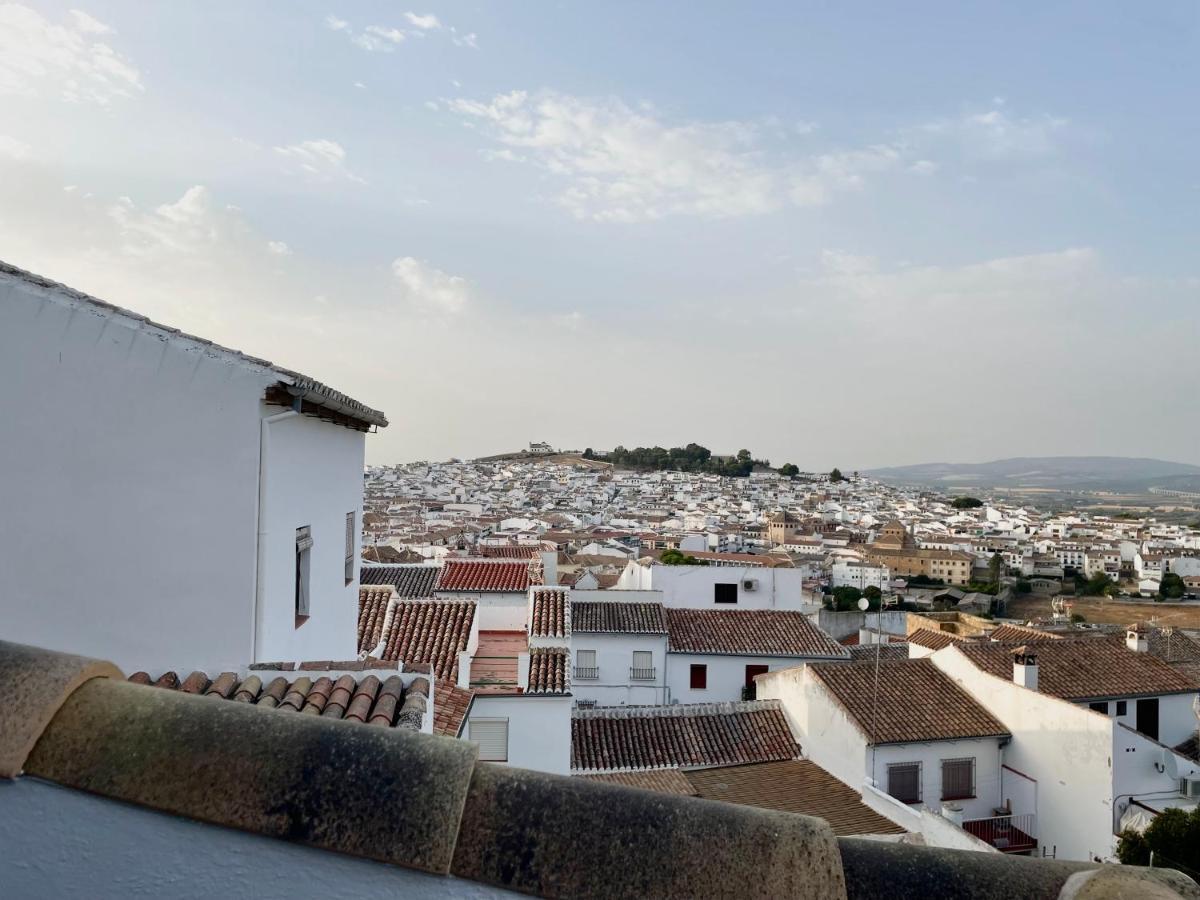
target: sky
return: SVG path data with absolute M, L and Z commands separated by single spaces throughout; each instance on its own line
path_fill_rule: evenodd
M 544 441 L 563 448 L 700 444 L 818 470 L 1039 455 L 1134 455 L 1200 463 L 1200 115 L 1200 7 L 1193 3 L 530 3 L 170 2 L 83 0 L 29 4 L 0 2 L 0 258 L 182 329 L 309 374 L 388 414 L 391 426 L 367 439 L 368 463 L 479 456 Z

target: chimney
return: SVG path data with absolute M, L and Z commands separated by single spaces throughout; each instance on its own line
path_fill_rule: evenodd
M 1016 649 L 1013 658 L 1013 679 L 1014 683 L 1034 691 L 1038 691 L 1038 665 L 1035 651 L 1030 646 L 1023 646 Z
M 1140 623 L 1136 623 L 1128 627 L 1126 635 L 1126 646 L 1131 650 L 1135 652 L 1144 653 L 1148 651 L 1148 637 L 1147 630 L 1144 624 Z

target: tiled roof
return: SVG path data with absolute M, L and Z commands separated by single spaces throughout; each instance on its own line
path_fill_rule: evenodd
M 825 685 L 829 692 L 855 721 L 869 743 L 880 744 L 944 740 L 1009 734 L 1007 729 L 928 658 L 883 662 L 879 666 L 866 662 L 845 665 L 817 664 L 809 666 L 809 671 Z
M 563 694 L 569 692 L 570 686 L 567 674 L 568 652 L 565 648 L 549 647 L 532 647 L 529 651 L 529 675 L 527 692 L 537 694 Z
M 360 569 L 360 585 L 391 585 L 399 596 L 405 598 L 422 598 L 431 596 L 440 567 L 420 564 L 416 565 L 363 565 Z
M 581 778 L 670 794 L 690 796 L 697 796 L 697 790 L 679 769 L 657 769 L 653 770 L 630 772 L 616 772 L 577 776 Z
M 475 603 L 471 601 L 433 600 L 403 600 L 393 601 L 384 633 L 385 645 L 382 658 L 389 660 L 401 660 L 407 665 L 418 663 L 429 663 L 438 679 L 457 679 L 458 654 L 466 650 L 475 613 Z
M 478 592 L 525 592 L 531 583 L 529 562 L 519 561 L 452 560 L 445 561 L 434 589 L 443 592 L 455 591 Z
M 1200 691 L 1200 684 L 1151 654 L 1132 651 L 1120 644 L 1105 640 L 1060 640 L 1037 642 L 1035 651 L 1038 665 L 1038 691 L 1048 695 L 1071 700 L 1159 695 Z M 1019 645 L 1014 643 L 960 643 L 957 648 L 981 670 L 1000 678 L 1012 680 L 1013 653 Z
M 380 640 L 388 605 L 394 595 L 388 586 L 381 587 L 359 587 L 359 598 L 357 634 L 359 652 L 369 652 L 377 646 Z
M 225 672 L 211 680 L 203 672 L 194 672 L 181 683 L 174 672 L 168 672 L 155 679 L 143 671 L 129 676 L 129 682 L 252 704 L 262 707 L 419 731 L 428 701 L 430 682 L 424 677 L 415 678 L 406 691 L 400 675 L 391 675 L 382 680 L 372 673 L 359 678 L 346 674 L 337 678 L 300 676 L 290 680 L 281 675 L 264 679 L 255 673 L 242 680 L 235 672 Z
M 572 721 L 572 770 L 583 772 L 725 765 L 796 758 L 801 751 L 790 731 L 778 701 L 766 701 L 644 707 L 621 707 L 574 711 Z
M 1063 639 L 1061 635 L 1039 629 L 1016 625 L 1002 624 L 988 633 L 988 638 L 993 641 L 1002 642 L 1032 642 Z
M 434 692 L 434 710 L 433 733 L 453 737 L 459 737 L 465 719 L 474 697 L 474 692 L 468 689 L 460 688 L 442 679 L 436 681 Z
M 602 633 L 664 634 L 668 629 L 662 603 L 609 601 L 572 601 L 572 628 L 574 632 Z
M 1181 630 L 1144 626 L 1144 630 L 1148 643 L 1149 653 L 1165 662 L 1173 664 L 1193 664 L 1200 663 L 1200 642 Z M 1126 640 L 1126 628 L 1106 636 L 1111 640 L 1124 647 Z
M 882 661 L 909 659 L 908 643 L 902 642 L 893 642 L 880 644 L 862 644 L 847 648 L 853 661 L 875 661 L 877 654 Z
M 493 559 L 512 559 L 529 560 L 531 556 L 540 550 L 540 546 L 531 544 L 517 545 L 507 544 L 509 545 L 478 545 L 473 552 L 482 558 Z
M 907 635 L 908 642 L 929 649 L 938 650 L 957 642 L 962 642 L 962 637 L 951 632 L 937 631 L 924 628 L 920 628 Z
M 774 610 L 709 610 L 668 608 L 666 612 L 669 651 L 678 652 L 747 655 L 798 656 L 813 656 L 843 659 L 848 658 L 848 651 L 815 625 L 801 612 Z
M 903 828 L 866 806 L 859 794 L 810 760 L 787 760 L 689 771 L 684 776 L 702 798 L 817 817 L 828 821 L 837 835 L 842 836 L 906 833 Z
M 555 588 L 535 590 L 533 594 L 530 633 L 531 637 L 567 637 L 567 591 Z

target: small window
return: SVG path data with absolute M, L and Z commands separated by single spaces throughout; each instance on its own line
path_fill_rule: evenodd
M 719 603 L 736 604 L 738 600 L 738 585 L 735 583 L 714 583 L 714 602 Z
M 633 651 L 633 668 L 638 669 L 649 669 L 653 668 L 653 653 L 650 651 Z
M 974 758 L 942 760 L 942 800 L 953 800 L 975 798 L 975 782 L 974 778 L 975 764 Z
M 694 664 L 690 666 L 690 688 L 696 690 L 704 690 L 707 686 L 707 666 L 703 664 Z
M 1115 715 L 1118 717 L 1122 717 L 1127 715 L 1127 701 L 1123 700 L 1116 701 L 1116 711 Z
M 354 579 L 354 568 L 356 549 L 355 521 L 356 517 L 354 512 L 348 512 L 346 516 L 345 549 L 345 570 L 344 575 L 345 585 L 350 585 Z
M 1107 702 L 1098 701 L 1096 702 L 1089 703 L 1089 708 L 1094 711 L 1108 716 L 1109 706 Z
M 490 761 L 503 762 L 507 761 L 508 741 L 508 718 L 497 718 L 495 719 L 471 719 L 468 728 L 468 740 L 478 745 L 480 761 Z
M 918 761 L 913 763 L 892 764 L 888 766 L 888 793 L 902 802 L 908 804 L 913 804 L 921 802 L 921 765 Z
M 296 627 L 303 625 L 310 615 L 310 561 L 313 544 L 310 526 L 304 526 L 296 529 L 295 560 L 295 607 Z

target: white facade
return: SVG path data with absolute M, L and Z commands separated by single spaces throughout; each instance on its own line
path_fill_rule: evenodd
M 882 591 L 889 590 L 890 572 L 888 567 L 849 560 L 841 560 L 834 563 L 831 569 L 831 587 L 850 586 L 863 590 L 869 587 L 875 587 Z
M 0 523 L 0 603 L 7 639 L 114 660 L 125 669 L 220 670 L 269 659 L 354 658 L 356 595 L 365 434 L 262 402 L 265 390 L 291 376 L 246 357 L 160 327 L 57 286 L 0 271 L 0 374 L 8 386 L 0 400 L 5 439 L 0 442 L 0 490 L 5 511 Z M 295 608 L 296 528 L 311 528 L 309 619 L 298 627 Z M 354 513 L 352 578 L 345 578 L 347 514 Z
M 800 610 L 802 606 L 802 586 L 805 570 L 784 567 L 746 566 L 643 565 L 637 562 L 629 562 L 623 571 L 617 585 L 619 590 L 661 591 L 661 599 L 665 606 L 680 608 L 778 609 Z M 728 585 L 737 599 L 728 603 L 717 603 L 717 584 Z
M 473 722 L 503 723 L 506 736 L 504 759 L 489 757 L 487 761 L 556 774 L 569 774 L 571 751 L 571 710 L 574 699 L 569 695 L 497 695 L 477 693 L 472 702 L 461 735 L 463 739 L 471 739 Z
M 576 629 L 572 636 L 573 693 L 578 700 L 592 701 L 601 706 L 640 705 L 663 705 L 671 701 L 666 686 L 666 634 L 610 633 L 587 633 Z M 635 654 L 649 654 L 650 672 L 643 671 L 646 667 L 638 665 L 635 679 Z M 581 658 L 585 664 L 593 658 L 596 666 L 581 666 Z M 595 668 L 595 677 L 583 670 L 588 668 Z
M 806 660 L 802 657 L 761 656 L 668 652 L 667 657 L 667 685 L 671 701 L 685 704 L 733 701 L 743 700 L 743 688 L 752 681 L 753 677 L 766 671 L 773 672 L 798 666 Z M 691 688 L 693 666 L 704 667 L 705 688 Z M 828 658 L 820 658 L 820 662 L 830 662 Z

